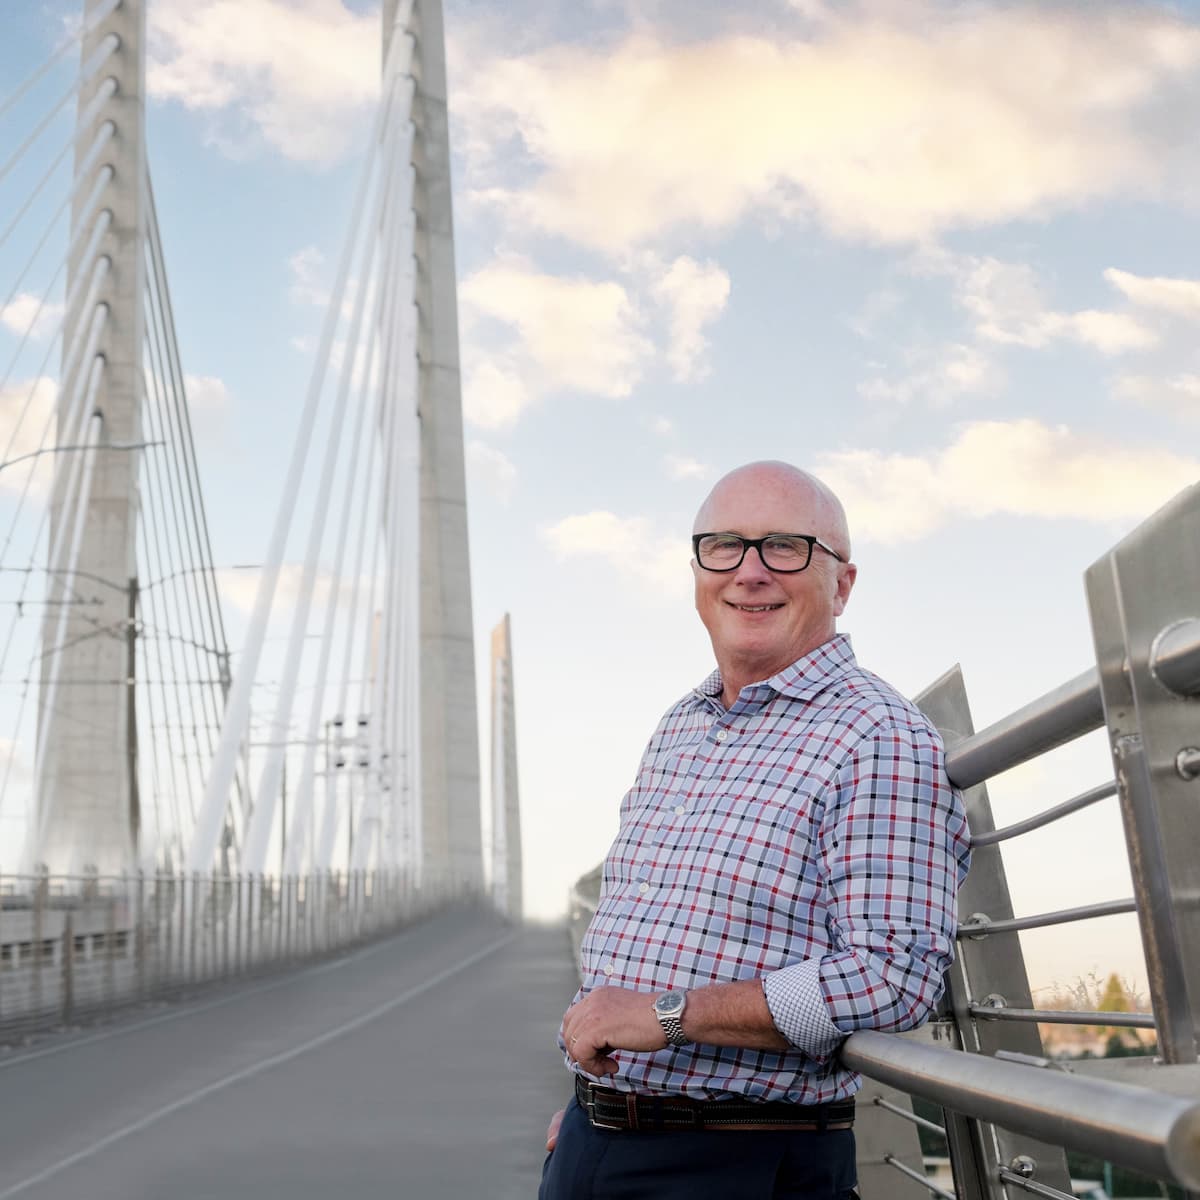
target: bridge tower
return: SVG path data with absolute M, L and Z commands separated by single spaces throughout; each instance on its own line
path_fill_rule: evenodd
M 493 630 L 491 637 L 491 713 L 492 897 L 496 908 L 501 914 L 519 922 L 523 914 L 522 858 L 515 719 L 513 664 L 510 615 L 506 613 L 503 619 Z
M 139 828 L 132 668 L 133 600 L 136 594 L 139 455 L 144 394 L 143 365 L 146 206 L 144 116 L 144 5 L 124 2 L 94 24 L 83 41 L 83 62 L 114 47 L 104 67 L 80 89 L 75 151 L 77 184 L 72 210 L 72 244 L 79 246 L 68 262 L 68 305 L 57 407 L 58 447 L 50 508 L 49 597 L 44 624 L 36 776 L 36 817 L 32 824 L 26 860 L 45 863 L 52 873 L 72 873 L 91 867 L 105 875 L 133 868 Z M 108 3 L 85 0 L 85 22 L 91 27 Z
M 424 865 L 472 891 L 483 883 L 476 686 L 466 500 L 443 14 L 441 0 L 416 0 L 409 25 L 415 41 L 412 72 L 414 254 L 420 436 L 419 530 L 420 544 L 420 700 L 421 826 Z M 393 36 L 403 34 L 400 0 L 385 0 L 383 7 L 383 58 L 386 63 Z

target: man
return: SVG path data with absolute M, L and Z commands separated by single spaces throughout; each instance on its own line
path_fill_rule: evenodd
M 666 713 L 647 747 L 633 787 L 622 802 L 619 833 L 605 861 L 600 902 L 582 945 L 583 985 L 561 1023 L 560 1044 L 575 1075 L 576 1098 L 551 1121 L 540 1199 L 849 1197 L 855 1184 L 852 1098 L 861 1081 L 837 1062 L 839 1041 L 856 1028 L 907 1030 L 928 1017 L 953 954 L 955 896 L 969 861 L 968 832 L 960 798 L 945 776 L 941 739 L 923 716 L 884 682 L 857 666 L 847 637 L 835 631 L 856 579 L 843 506 L 821 481 L 785 463 L 763 462 L 741 467 L 719 481 L 700 509 L 692 535 L 696 608 L 710 635 L 718 670 Z

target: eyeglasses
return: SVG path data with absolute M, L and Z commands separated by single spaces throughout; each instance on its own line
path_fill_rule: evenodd
M 799 573 L 810 565 L 814 545 L 820 548 L 840 562 L 848 561 L 814 535 L 774 533 L 758 539 L 745 538 L 731 533 L 716 532 L 696 534 L 692 537 L 693 552 L 697 562 L 703 569 L 716 572 L 734 571 L 742 564 L 747 550 L 752 547 L 756 549 L 764 566 L 775 573 Z

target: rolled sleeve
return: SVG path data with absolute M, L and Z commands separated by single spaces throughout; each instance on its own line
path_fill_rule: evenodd
M 820 960 L 813 958 L 768 974 L 763 980 L 763 987 L 769 1011 L 776 1028 L 789 1043 L 817 1062 L 825 1063 L 845 1036 L 830 1019 L 822 994 L 820 980 Z

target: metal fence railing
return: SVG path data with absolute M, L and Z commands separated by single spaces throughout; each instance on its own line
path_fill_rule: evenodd
M 982 731 L 975 732 L 960 670 L 955 667 L 916 699 L 947 742 L 947 774 L 964 790 L 974 849 L 973 866 L 961 892 L 958 951 L 940 1017 L 912 1035 L 854 1032 L 843 1046 L 843 1061 L 866 1076 L 857 1125 L 862 1200 L 918 1200 L 931 1194 L 963 1200 L 1001 1200 L 1023 1194 L 1068 1200 L 1074 1195 L 1065 1150 L 1075 1151 L 1150 1177 L 1152 1184 L 1200 1195 L 1200 823 L 1200 523 L 1199 484 L 1179 495 L 1092 566 L 1084 576 L 1098 665 Z M 1134 895 L 1018 917 L 1013 910 L 1000 845 L 1116 796 L 1120 808 Z M 1020 932 L 1103 918 L 1136 912 L 1146 964 L 1152 1012 L 1056 1011 L 1033 1005 L 1020 940 Z M 997 830 L 986 791 L 988 779 L 1098 728 L 1106 728 L 1115 775 L 1058 802 L 1033 817 Z M 1062 1062 L 1045 1057 L 1038 1026 L 1050 1022 L 1154 1030 L 1155 1056 Z M 922 1128 L 945 1134 L 953 1185 L 926 1178 L 917 1134 Z M 595 872 L 577 882 L 572 897 L 576 945 L 600 891 Z M 1059 869 L 1070 871 L 1071 854 L 1062 854 Z M 914 1112 L 912 1098 L 923 1101 L 925 1116 Z
M 450 893 L 426 880 L 419 889 L 404 872 L 325 872 L 285 877 L 227 875 L 23 876 L 0 875 L 0 1042 L 11 1042 L 36 1031 L 75 1023 L 128 1003 L 179 996 L 207 983 L 267 971 L 326 954 L 404 926 L 445 903 Z

